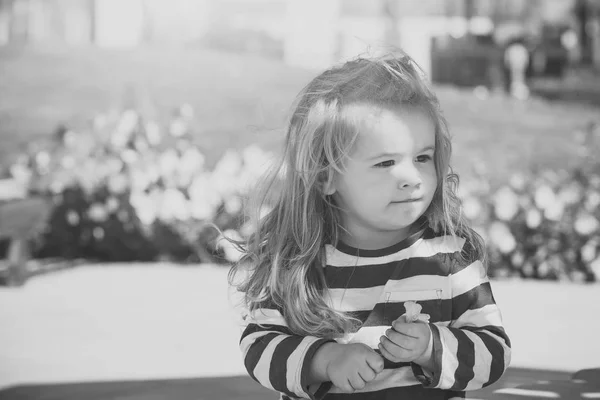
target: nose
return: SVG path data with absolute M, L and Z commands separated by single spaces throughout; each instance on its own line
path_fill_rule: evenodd
M 393 176 L 397 181 L 398 188 L 401 189 L 415 188 L 420 186 L 422 182 L 421 175 L 418 170 L 412 163 L 408 164 L 403 165 L 401 164 L 396 166 L 392 171 Z

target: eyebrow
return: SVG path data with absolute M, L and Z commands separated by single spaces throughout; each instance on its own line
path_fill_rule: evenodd
M 382 158 L 394 157 L 398 155 L 398 153 L 381 153 L 376 155 L 369 158 L 369 160 L 372 160 Z M 435 146 L 432 145 L 424 147 L 417 153 L 423 153 L 430 150 L 435 152 Z

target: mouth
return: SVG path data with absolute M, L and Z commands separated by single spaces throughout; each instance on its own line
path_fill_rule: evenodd
M 408 199 L 400 201 L 394 201 L 391 203 L 395 204 L 399 204 L 410 203 L 417 202 L 422 200 L 422 198 L 410 198 L 412 199 Z

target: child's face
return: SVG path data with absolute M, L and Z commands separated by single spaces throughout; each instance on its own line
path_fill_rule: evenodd
M 395 244 L 407 236 L 411 226 L 426 210 L 432 201 L 437 182 L 434 158 L 435 144 L 435 128 L 430 116 L 416 109 L 394 111 L 362 105 L 353 105 L 347 112 L 359 121 L 359 135 L 346 163 L 344 173 L 337 175 L 329 191 L 342 209 L 342 223 L 347 233 L 342 232 L 342 240 L 352 246 L 365 249 L 375 249 Z

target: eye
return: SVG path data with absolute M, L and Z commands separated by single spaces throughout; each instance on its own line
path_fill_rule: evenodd
M 424 163 L 428 162 L 432 160 L 432 156 L 428 155 L 421 155 L 416 158 L 417 162 Z
M 385 161 L 384 161 L 375 165 L 376 168 L 385 168 L 390 167 L 396 164 L 394 160 L 387 160 Z

